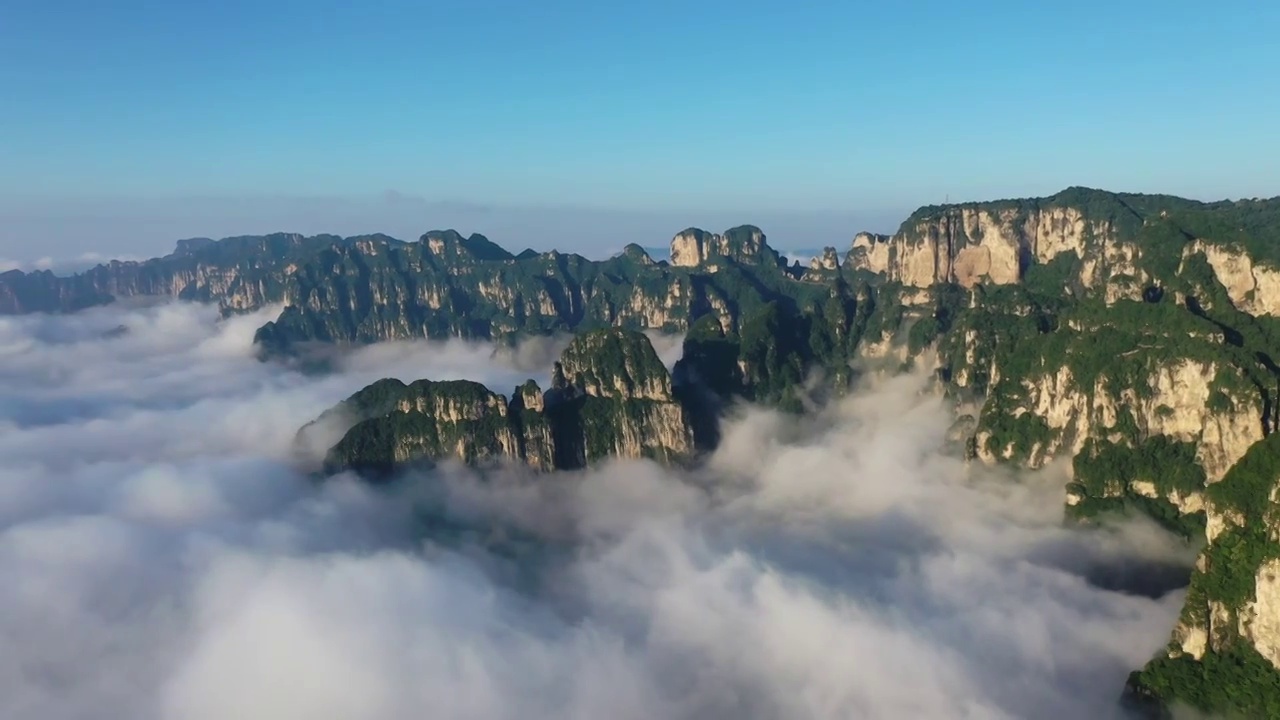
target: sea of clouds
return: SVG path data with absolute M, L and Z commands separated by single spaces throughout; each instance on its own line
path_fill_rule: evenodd
M 739 408 L 726 423 L 722 447 L 698 469 L 676 471 L 645 462 L 615 462 L 590 471 L 541 477 L 515 469 L 477 472 L 449 465 L 390 486 L 372 487 L 349 475 L 318 481 L 297 470 L 295 432 L 330 406 L 376 378 L 471 378 L 505 393 L 530 376 L 544 383 L 564 339 L 541 340 L 504 352 L 479 343 L 401 343 L 367 348 L 345 357 L 332 375 L 308 375 L 254 358 L 251 337 L 271 312 L 222 321 L 213 307 L 167 304 L 102 308 L 74 315 L 0 319 L 0 717 L 59 719 L 249 720 L 571 718 L 1112 718 L 1126 676 L 1166 643 L 1183 599 L 1179 590 L 1153 597 L 1110 590 L 1085 580 L 1102 570 L 1187 561 L 1187 550 L 1145 523 L 1082 532 L 1062 527 L 1063 477 L 1052 471 L 1018 477 L 966 467 L 946 442 L 949 409 L 913 375 L 873 381 L 843 403 L 798 422 L 761 409 Z M 678 358 L 679 342 L 661 339 L 664 361 Z

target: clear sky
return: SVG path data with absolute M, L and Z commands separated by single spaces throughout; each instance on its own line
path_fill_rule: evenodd
M 0 258 L 66 257 L 88 251 L 152 254 L 167 251 L 176 237 L 275 231 L 385 232 L 410 238 L 438 225 L 485 233 L 511 247 L 615 248 L 630 240 L 660 245 L 683 226 L 757 222 L 782 246 L 844 244 L 859 229 L 890 230 L 914 206 L 941 201 L 1049 194 L 1070 185 L 1215 198 L 1280 195 L 1280 2 L 1163 0 L 789 1 L 370 0 L 365 2 L 318 0 L 0 0 Z

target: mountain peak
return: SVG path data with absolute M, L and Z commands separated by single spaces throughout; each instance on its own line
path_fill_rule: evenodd
M 464 258 L 483 261 L 499 261 L 514 260 L 515 256 L 483 235 L 476 233 L 464 238 L 459 232 L 453 229 L 433 230 L 425 233 L 419 241 L 428 246 L 432 254 L 444 258 Z
M 733 227 L 721 234 L 714 234 L 695 227 L 688 228 L 675 236 L 671 243 L 671 263 L 676 266 L 696 267 L 716 258 L 725 258 L 744 264 L 778 264 L 779 254 L 768 245 L 764 232 L 758 226 L 747 224 Z
M 625 400 L 636 399 L 668 401 L 672 400 L 672 386 L 670 373 L 661 361 L 647 336 L 641 332 L 616 327 L 590 331 L 577 335 L 562 354 L 557 369 L 565 384 L 581 388 L 587 395 Z

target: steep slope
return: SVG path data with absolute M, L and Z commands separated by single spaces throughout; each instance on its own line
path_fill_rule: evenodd
M 555 365 L 553 387 L 544 394 L 532 380 L 516 389 L 511 400 L 470 381 L 435 382 L 423 379 L 407 385 L 396 380 L 382 380 L 362 390 L 300 431 L 304 437 L 313 427 L 335 417 L 346 417 L 348 430 L 326 455 L 325 468 L 329 473 L 350 469 L 381 476 L 414 463 L 451 459 L 469 463 L 516 462 L 541 470 L 580 468 L 612 457 L 678 460 L 694 451 L 692 431 L 685 410 L 673 395 L 671 375 L 662 364 L 645 334 L 615 328 L 581 334 L 571 342 Z
M 1280 604 L 1280 435 L 1273 435 L 1252 447 L 1221 481 L 1208 487 L 1205 505 L 1208 514 L 1209 543 L 1197 561 L 1183 612 L 1165 654 L 1131 676 L 1129 691 L 1159 708 L 1167 700 L 1177 700 L 1205 711 L 1239 713 L 1241 717 L 1280 717 Z
M 332 470 L 349 468 L 373 472 L 389 472 L 398 466 L 422 458 L 454 457 L 463 461 L 476 463 L 491 460 L 522 457 L 518 428 L 508 421 L 508 403 L 506 398 L 490 391 L 481 384 L 468 381 L 433 382 L 428 380 L 420 380 L 397 388 L 383 388 L 394 392 L 395 401 L 392 409 L 356 423 L 329 452 L 325 460 L 326 469 Z

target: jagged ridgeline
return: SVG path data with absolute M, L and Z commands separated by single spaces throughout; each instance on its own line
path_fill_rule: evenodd
M 340 441 L 325 454 L 325 471 L 353 470 L 381 477 L 408 466 L 449 458 L 470 463 L 515 462 L 540 470 L 577 469 L 607 458 L 650 458 L 671 462 L 691 456 L 694 450 L 693 424 L 673 391 L 672 377 L 643 333 L 610 327 L 577 335 L 554 365 L 552 386 L 544 393 L 532 379 L 516 389 L 510 399 L 474 382 L 421 380 L 408 384 L 390 378 L 369 385 L 300 431 L 299 443 L 308 443 L 307 434 L 338 424 L 345 432 Z
M 926 207 L 911 215 L 894 235 L 858 234 L 843 258 L 831 247 L 806 268 L 787 264 L 753 225 L 714 234 L 691 228 L 674 236 L 670 262 L 655 262 L 635 244 L 604 262 L 553 252 L 512 254 L 480 236 L 435 231 L 410 244 L 377 235 L 357 238 L 273 236 L 184 243 L 174 255 L 139 263 L 113 263 L 74 277 L 11 272 L 0 276 L 0 312 L 68 311 L 138 294 L 220 302 L 228 313 L 284 303 L 284 313 L 257 334 L 266 355 L 294 353 L 311 342 L 358 343 L 417 337 L 511 338 L 563 330 L 580 334 L 547 394 L 527 385 L 508 398 L 473 384 L 385 381 L 361 392 L 336 412 L 353 423 L 330 457 L 330 466 L 387 469 L 414 457 L 507 458 L 542 469 L 581 467 L 608 455 L 676 457 L 675 413 L 679 410 L 687 448 L 715 442 L 713 411 L 719 399 L 737 397 L 798 410 L 815 389 L 841 390 L 861 363 L 928 364 L 962 413 L 967 451 L 978 461 L 1039 467 L 1060 459 L 1073 470 L 1065 495 L 1067 515 L 1084 523 L 1109 513 L 1144 513 L 1196 542 L 1207 542 L 1190 587 L 1186 611 L 1166 653 L 1131 680 L 1131 696 L 1259 717 L 1280 717 L 1280 447 L 1275 438 L 1280 348 L 1280 199 L 1212 203 L 1074 188 L 1047 198 Z M 653 349 L 625 329 L 685 332 L 684 354 L 671 379 L 648 381 Z

